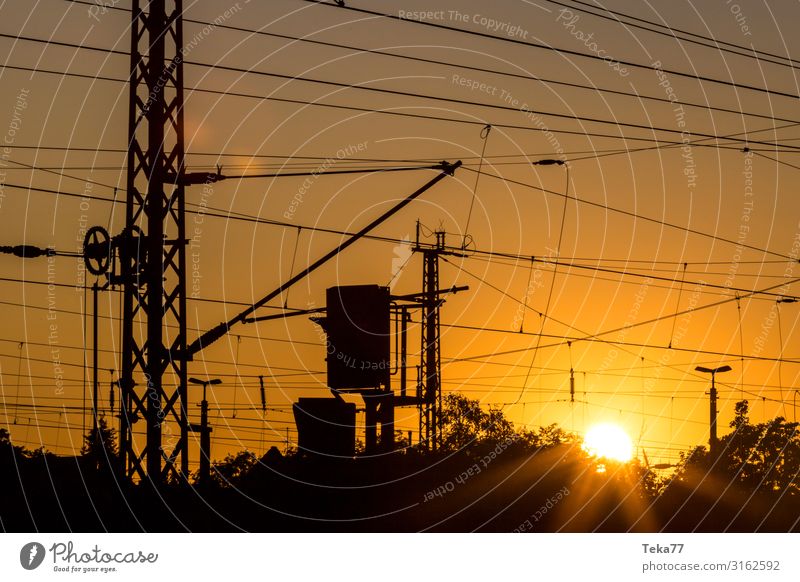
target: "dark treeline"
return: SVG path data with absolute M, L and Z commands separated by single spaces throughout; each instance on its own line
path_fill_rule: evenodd
M 750 423 L 747 402 L 738 403 L 730 432 L 720 439 L 720 451 L 714 458 L 703 446 L 685 453 L 674 471 L 654 470 L 638 462 L 618 463 L 589 458 L 577 437 L 553 425 L 534 431 L 516 429 L 498 410 L 483 411 L 478 402 L 459 395 L 446 396 L 442 450 L 432 455 L 399 441 L 399 449 L 386 455 L 327 458 L 295 451 L 283 454 L 274 448 L 261 458 L 249 451 L 241 451 L 213 464 L 211 483 L 181 482 L 158 487 L 129 483 L 117 477 L 115 433 L 101 418 L 99 432 L 87 434 L 79 457 L 59 457 L 42 449 L 31 451 L 13 444 L 6 430 L 0 429 L 0 522 L 5 531 L 491 531 L 499 532 L 606 531 L 799 531 L 800 501 L 797 479 L 800 471 L 800 441 L 796 425 L 779 418 L 760 424 Z

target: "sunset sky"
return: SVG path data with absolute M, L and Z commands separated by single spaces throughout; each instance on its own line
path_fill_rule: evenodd
M 678 452 L 708 441 L 708 376 L 693 369 L 728 364 L 734 369 L 718 377 L 720 434 L 727 432 L 735 402 L 746 397 L 756 422 L 779 415 L 791 419 L 800 363 L 797 303 L 775 303 L 798 292 L 800 245 L 798 67 L 797 4 L 760 1 L 604 2 L 600 12 L 594 3 L 511 0 L 496 3 L 346 0 L 347 7 L 293 0 L 263 2 L 185 1 L 186 145 L 190 171 L 222 170 L 227 175 L 408 166 L 462 160 L 464 166 L 375 231 L 383 240 L 362 240 L 271 305 L 304 309 L 323 306 L 327 286 L 359 284 L 390 285 L 398 295 L 421 290 L 421 257 L 408 253 L 418 219 L 426 232 L 444 228 L 449 246 L 472 240 L 464 254 L 441 263 L 441 286 L 468 285 L 471 290 L 449 297 L 441 312 L 444 392 L 457 391 L 504 410 L 517 427 L 557 424 L 580 433 L 596 422 L 618 422 L 653 462 L 676 462 Z M 116 235 L 123 225 L 124 206 L 96 198 L 125 200 L 128 89 L 130 2 L 6 1 L 0 3 L 0 132 L 4 137 L 0 168 L 0 245 L 29 244 L 77 253 L 87 226 L 101 225 Z M 187 188 L 189 248 L 189 340 L 251 304 L 344 239 L 334 232 L 357 230 L 436 175 L 424 171 L 236 180 Z M 27 259 L 0 254 L 0 379 L 3 397 L 0 421 L 17 443 L 70 455 L 78 450 L 87 416 L 80 410 L 89 394 L 91 311 L 79 258 Z M 190 376 L 223 378 L 210 394 L 214 458 L 247 447 L 258 452 L 297 441 L 290 405 L 300 396 L 326 395 L 324 334 L 307 317 L 238 326 L 190 364 Z M 110 370 L 119 370 L 120 292 L 101 294 L 101 410 L 107 410 Z M 398 429 L 417 431 L 416 408 L 398 409 Z M 262 420 L 257 376 L 265 376 L 269 411 Z M 199 391 L 190 387 L 192 421 L 199 419 Z M 570 368 L 574 369 L 576 402 L 569 403 Z M 566 159 L 566 165 L 530 165 L 542 159 Z M 58 364 L 63 370 L 63 391 L 55 386 Z M 411 346 L 419 350 L 419 328 L 414 325 Z M 256 224 L 255 217 L 282 224 Z

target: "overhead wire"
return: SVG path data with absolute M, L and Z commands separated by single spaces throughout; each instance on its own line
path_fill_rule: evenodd
M 680 302 L 683 289 L 686 271 L 688 264 L 684 263 L 678 290 L 678 294 L 676 302 L 676 311 L 680 310 Z M 673 319 L 668 348 L 671 348 L 673 342 L 676 323 L 678 318 L 677 317 Z
M 606 62 L 607 57 L 549 45 L 544 43 L 529 41 L 508 36 L 499 36 L 475 30 L 465 29 L 435 21 L 420 19 L 408 19 L 396 14 L 392 14 L 348 5 L 337 6 L 316 0 L 300 0 L 318 6 L 355 12 L 402 23 L 407 26 L 420 26 L 462 34 L 546 51 L 555 52 L 561 55 L 572 56 L 594 61 Z M 746 84 L 664 68 L 658 68 L 654 66 L 630 61 L 617 59 L 616 61 L 621 65 L 642 70 L 654 71 L 658 70 L 664 73 L 694 80 L 726 86 L 740 90 L 746 90 L 794 99 L 800 98 L 797 94 Z
M 521 332 L 514 330 L 475 325 L 448 323 L 442 323 L 443 327 L 450 329 L 459 329 L 480 332 L 532 336 L 537 336 L 558 341 L 540 346 L 540 349 L 563 347 L 568 342 L 591 341 L 628 347 L 662 350 L 669 350 L 677 352 L 714 356 L 726 358 L 768 362 L 777 362 L 780 358 L 758 355 L 739 354 L 703 349 L 696 349 L 673 347 L 669 348 L 665 345 L 612 339 L 594 338 L 587 338 L 577 335 L 547 334 L 535 332 Z M 513 349 L 453 358 L 445 358 L 443 363 L 447 364 L 451 363 L 480 362 L 482 358 L 504 356 L 524 353 L 530 351 L 531 347 Z M 789 364 L 800 364 L 800 358 L 787 358 L 783 357 L 781 362 Z M 519 367 L 519 363 L 508 363 L 494 362 L 498 365 L 513 367 Z M 660 364 L 654 367 L 664 367 Z
M 287 75 L 219 64 L 190 61 L 184 61 L 185 65 L 270 77 L 291 81 L 301 81 L 337 87 L 341 89 L 351 89 L 432 100 L 448 102 L 520 113 L 520 109 L 505 105 L 450 98 L 368 86 L 361 84 L 338 83 L 334 81 Z M 555 117 L 593 123 L 608 124 L 621 127 L 678 134 L 683 134 L 684 130 L 621 121 L 617 119 L 611 120 L 554 112 L 536 111 L 537 115 Z M 585 131 L 577 132 L 548 128 L 553 133 L 578 134 L 629 140 L 642 139 L 646 141 L 653 141 L 652 139 L 631 137 L 619 135 L 599 134 Z M 490 123 L 497 127 L 542 131 L 541 128 L 494 123 Z M 308 105 L 341 108 L 349 108 L 344 106 L 305 101 L 302 105 Z M 265 98 L 261 95 L 262 100 L 282 101 L 297 104 L 299 100 L 271 97 Z M 124 79 L 98 76 L 92 78 L 99 80 L 122 82 L 128 82 Z M 719 136 L 694 131 L 697 136 L 715 139 Z M 230 91 L 223 91 L 224 95 L 245 97 L 253 95 L 240 94 Z M 42 40 L 26 37 L 20 37 L 21 41 L 46 42 Z M 750 143 L 765 145 L 773 145 L 768 142 L 753 139 Z M 205 89 L 186 88 L 190 91 L 213 92 Z M 486 125 L 485 121 L 466 120 L 478 124 Z M 800 146 L 790 146 L 786 145 L 782 147 L 800 150 Z M 74 48 L 86 48 L 86 45 L 75 44 Z M 453 121 L 453 118 L 440 118 L 445 121 Z M 53 71 L 43 70 L 39 72 L 55 73 Z M 365 110 L 372 113 L 379 113 L 376 110 Z M 365 111 L 364 107 L 353 109 Z M 796 124 L 796 120 L 786 120 Z M 84 77 L 92 77 L 89 75 L 80 75 Z M 735 140 L 744 143 L 745 140 Z M 71 74 L 55 72 L 57 74 Z M 734 112 L 741 116 L 741 112 Z
M 566 202 L 567 202 L 565 198 L 565 205 L 566 207 Z M 563 227 L 563 221 L 562 223 L 562 229 Z
M 797 258 L 781 253 L 767 250 L 736 240 L 704 232 L 694 228 L 681 226 L 670 222 L 646 216 L 630 211 L 610 206 L 606 204 L 591 201 L 574 196 L 576 203 L 598 208 L 608 211 L 665 227 L 683 231 L 695 235 L 723 242 L 756 251 L 794 261 Z M 528 188 L 557 196 L 563 196 L 563 194 L 526 183 L 484 171 L 484 175 L 512 184 Z M 466 171 L 475 171 L 470 168 L 462 168 Z
M 548 319 L 550 315 L 550 306 L 557 276 L 557 266 L 554 266 L 551 278 L 544 310 L 540 315 L 541 322 L 540 327 L 540 334 L 536 337 L 534 350 L 530 358 L 530 363 L 527 368 L 523 387 L 518 396 L 517 401 L 521 399 L 526 388 L 537 356 L 541 340 L 541 333 L 543 333 Z M 559 232 L 555 252 L 556 257 L 560 255 L 567 214 L 568 203 L 570 199 L 570 168 L 569 164 L 564 164 L 566 175 L 564 197 L 562 211 L 559 226 Z
M 483 142 L 481 151 L 479 164 L 476 174 L 466 220 L 462 245 L 462 250 L 467 248 L 468 239 L 471 240 L 469 233 L 469 228 L 475 201 L 477 195 L 478 187 L 485 156 L 486 149 L 488 144 L 489 138 L 491 131 L 491 125 L 487 124 L 481 131 L 480 136 Z
M 767 62 L 796 69 L 800 68 L 795 66 L 798 61 L 789 56 L 785 56 L 758 49 L 752 46 L 746 46 L 691 32 L 671 25 L 663 24 L 631 15 L 618 10 L 614 10 L 602 5 L 595 5 L 579 0 L 569 0 L 571 5 L 552 0 L 546 0 L 547 2 L 591 15 L 600 18 L 667 36 L 683 41 L 728 53 L 755 59 L 761 62 Z M 640 25 L 623 22 L 618 18 L 623 18 L 660 28 L 666 30 L 652 30 Z M 599 14 L 573 5 L 580 5 L 607 13 Z M 694 38 L 699 40 L 677 37 L 676 33 Z M 769 59 L 779 59 L 786 62 Z
M 671 101 L 666 98 L 652 96 L 605 87 L 588 86 L 578 83 L 573 83 L 561 80 L 543 78 L 530 74 L 523 74 L 472 65 L 465 63 L 455 63 L 448 61 L 396 53 L 378 49 L 370 49 L 339 43 L 310 38 L 311 35 L 299 36 L 278 33 L 265 29 L 253 29 L 224 23 L 212 22 L 190 18 L 184 18 L 182 22 L 202 26 L 212 26 L 216 28 L 254 35 L 261 36 L 331 48 L 335 48 L 350 51 L 358 55 L 363 54 L 376 55 L 405 60 L 480 72 L 528 81 L 532 80 L 547 84 L 559 85 L 634 98 L 638 100 L 649 100 L 677 105 L 713 110 L 740 115 L 744 113 L 731 109 L 715 107 L 705 104 L 680 101 Z M 68 2 L 91 5 L 90 1 L 72 0 L 67 0 Z M 753 117 L 777 119 L 768 115 L 752 114 Z M 130 12 L 127 8 L 115 5 L 112 9 Z M 750 116 L 749 112 L 743 114 Z
M 735 240 L 657 219 L 608 205 L 590 201 L 574 196 L 576 202 L 652 223 L 711 239 L 791 260 L 797 260 L 788 255 L 771 251 Z M 272 224 L 278 226 L 289 226 L 293 228 L 304 228 L 318 232 L 327 232 L 333 234 L 353 235 L 349 232 L 333 229 L 325 229 L 318 227 L 301 226 L 293 223 L 266 219 L 240 213 L 227 212 L 217 208 L 206 206 L 211 212 L 203 212 L 213 217 L 234 220 L 243 220 L 257 223 Z M 557 192 L 483 171 L 485 175 L 510 183 L 543 192 L 547 194 L 563 197 L 564 193 Z M 74 197 L 78 198 L 87 197 L 82 194 L 72 193 L 57 190 L 12 184 L 6 184 L 7 187 Z M 99 200 L 111 202 L 124 203 L 124 201 L 93 195 L 88 195 L 89 199 Z M 397 240 L 369 235 L 365 238 L 372 240 L 383 240 L 396 244 Z M 463 168 L 468 171 L 475 171 L 470 168 Z

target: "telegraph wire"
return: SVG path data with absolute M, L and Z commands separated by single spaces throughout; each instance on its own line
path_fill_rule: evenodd
M 623 345 L 619 342 L 601 339 L 602 336 L 644 325 L 649 325 L 653 323 L 686 314 L 735 301 L 736 297 L 690 309 L 683 312 L 671 315 L 661 316 L 644 321 L 634 323 L 618 328 L 604 331 L 594 334 L 588 334 L 576 328 L 572 325 L 553 320 L 570 329 L 586 335 L 582 337 L 572 338 L 544 346 L 545 348 L 552 347 L 563 346 L 566 341 L 588 341 L 593 342 L 598 340 L 604 343 L 609 343 L 615 345 Z M 507 355 L 513 353 L 522 353 L 530 350 L 530 348 L 521 348 L 523 349 L 509 350 L 502 352 L 495 352 L 480 356 L 473 356 L 476 358 L 487 357 L 491 358 L 500 355 Z M 475 278 L 504 295 L 516 301 L 516 299 L 509 295 L 504 291 L 486 281 L 478 275 L 473 274 L 461 268 L 462 271 Z M 784 284 L 790 285 L 799 281 L 800 278 L 788 281 Z M 762 290 L 770 290 L 782 286 L 782 284 L 772 286 Z M 709 353 L 703 350 L 685 350 L 697 353 Z M 729 358 L 730 354 L 718 354 Z M 624 350 L 633 355 L 638 355 L 628 350 Z M 462 361 L 468 361 L 469 359 L 463 357 Z M 673 348 L 673 350 L 680 350 L 680 348 Z M 666 367 L 673 368 L 673 366 L 667 365 Z M 744 393 L 755 394 L 746 391 Z M 536 309 L 529 308 L 536 312 Z
M 670 283 L 678 283 L 681 287 L 687 283 L 683 275 L 680 279 L 651 274 L 642 273 L 605 267 L 561 261 L 543 257 L 519 255 L 510 257 L 510 254 L 502 253 L 502 257 L 521 262 L 529 260 L 544 265 L 551 265 L 555 268 L 562 267 L 569 269 L 589 270 L 602 273 L 641 278 L 647 278 L 658 281 Z M 747 289 L 699 281 L 687 281 L 691 284 L 726 291 L 748 293 L 752 295 L 763 295 L 767 297 L 786 297 L 785 293 L 762 292 L 758 290 Z M 476 251 L 474 253 L 488 256 L 491 263 L 493 257 L 501 256 L 501 253 L 489 251 Z M 755 274 L 755 278 L 770 277 L 767 275 Z M 680 307 L 680 294 L 676 308 Z M 780 275 L 775 275 L 774 278 L 785 278 Z M 684 267 L 684 276 L 687 263 L 683 263 Z M 466 257 L 470 259 L 474 257 Z
M 214 64 L 191 61 L 185 61 L 185 65 L 196 66 L 217 70 L 272 77 L 289 81 L 298 81 L 324 85 L 345 89 L 351 89 L 397 96 L 416 98 L 505 111 L 516 113 L 524 113 L 519 108 L 495 103 L 489 103 L 441 96 L 427 95 L 415 92 L 373 87 L 350 83 L 342 83 L 334 81 L 280 74 L 218 64 Z M 685 130 L 674 128 L 661 127 L 644 124 L 577 115 L 535 110 L 537 115 L 605 125 L 680 135 L 685 135 Z M 770 142 L 748 139 L 726 138 L 745 144 L 774 145 Z M 712 139 L 720 139 L 720 136 L 701 132 L 691 132 L 696 136 Z M 792 146 L 784 144 L 780 147 L 800 150 L 800 146 Z M 552 129 L 548 130 L 554 133 L 563 133 Z M 793 98 L 800 100 L 800 95 Z M 497 125 L 489 122 L 483 122 L 492 125 Z M 622 136 L 617 136 L 622 139 L 628 139 Z
M 547 44 L 531 42 L 509 37 L 502 37 L 483 32 L 459 28 L 445 24 L 423 20 L 412 20 L 403 18 L 397 15 L 345 5 L 340 7 L 334 6 L 318 0 L 302 0 L 316 5 L 337 8 L 387 19 L 409 24 L 429 27 L 518 45 L 555 52 L 564 55 L 574 56 L 591 60 L 605 62 L 604 57 L 564 48 L 553 47 Z M 668 69 L 659 68 L 649 65 L 622 60 L 616 60 L 621 65 L 644 70 L 657 71 L 685 78 L 741 89 L 794 99 L 800 98 L 797 94 L 769 89 L 769 88 L 737 83 L 730 81 Z
M 59 308 L 55 308 L 5 301 L 0 301 L 0 305 L 4 305 L 42 311 L 49 311 L 73 315 L 78 315 L 82 316 L 83 312 Z M 317 346 L 319 343 L 315 342 L 266 336 L 267 335 L 251 335 L 241 334 L 240 337 L 247 339 L 252 339 L 262 341 L 269 341 Z M 122 317 L 98 314 L 99 319 L 107 319 L 113 321 L 122 321 Z M 199 328 L 187 326 L 187 330 L 201 333 L 205 331 Z M 177 329 L 179 327 L 174 324 L 165 324 L 165 327 Z M 266 306 L 264 307 L 275 309 L 281 309 L 277 306 Z M 14 280 L 14 282 L 19 282 L 26 283 L 30 281 Z
M 638 284 L 633 281 L 626 280 L 624 277 L 616 278 L 607 277 L 582 273 L 571 273 L 570 276 L 577 278 L 589 279 L 592 281 L 629 285 L 633 285 Z M 517 268 L 519 261 L 511 262 L 507 262 L 491 258 L 484 258 L 476 256 L 472 256 L 467 259 L 495 265 Z M 754 274 L 739 274 L 740 277 L 747 277 L 759 279 L 782 279 L 782 275 Z M 715 292 L 704 288 L 702 294 L 709 296 L 723 297 L 727 297 L 731 294 L 723 292 Z M 668 290 L 673 290 L 675 286 L 664 284 L 652 284 L 649 288 Z M 752 300 L 763 301 L 772 301 L 769 293 L 764 296 L 758 295 L 751 298 Z M 723 274 L 714 274 L 718 276 L 723 276 Z M 524 298 L 520 302 L 525 303 Z M 656 272 L 659 270 L 655 269 L 652 271 Z M 670 279 L 670 282 L 676 282 Z
M 353 84 L 273 73 L 218 64 L 185 61 L 186 65 L 275 78 L 291 81 L 300 81 L 337 87 L 341 89 L 352 89 L 378 93 L 452 103 L 507 111 L 515 113 L 525 113 L 518 108 L 504 105 L 438 96 Z M 249 97 L 265 100 L 311 106 L 335 108 L 379 114 L 397 115 L 486 126 L 487 121 L 463 120 L 446 117 L 406 113 L 323 103 L 316 101 L 311 102 L 294 99 L 261 96 L 228 91 L 214 91 L 205 89 L 186 87 L 189 92 L 195 91 L 241 97 Z M 667 128 L 627 122 L 537 110 L 536 115 L 554 117 L 577 121 L 682 135 L 684 131 L 679 129 Z M 637 137 L 618 134 L 602 134 L 594 132 L 576 131 L 548 128 L 553 133 L 578 135 L 634 141 L 664 141 L 651 138 Z M 491 122 L 492 126 L 508 129 L 519 129 L 542 132 L 542 128 Z M 758 140 L 735 139 L 739 143 L 750 143 L 762 145 L 774 145 L 774 143 Z M 723 139 L 719 136 L 693 131 L 693 135 L 713 139 Z M 70 77 L 71 73 L 48 71 L 39 71 Z M 125 79 L 103 78 L 99 79 L 126 83 Z M 800 151 L 800 146 L 781 145 L 785 148 Z M 679 140 L 667 143 L 683 145 Z M 786 120 L 793 124 L 797 124 L 797 120 Z M 774 121 L 779 119 L 771 117 Z
M 626 271 L 622 271 L 589 265 L 580 265 L 573 263 L 561 263 L 557 261 L 542 261 L 556 266 L 560 264 L 569 268 L 586 269 L 598 272 L 604 272 L 626 276 L 645 277 L 673 283 L 678 281 L 669 278 Z M 237 216 L 225 216 L 216 214 L 212 212 L 205 212 L 204 215 L 235 220 L 244 220 L 272 224 L 278 223 L 279 226 L 291 226 L 295 228 L 308 228 L 315 231 L 331 232 L 331 229 L 321 229 L 314 227 L 301 227 L 297 225 L 257 218 L 247 219 Z M 772 296 L 776 295 L 762 290 L 753 290 L 733 288 L 706 282 L 704 287 L 732 290 L 745 293 L 744 297 L 762 294 Z M 495 257 L 500 257 L 518 260 L 531 260 L 531 256 L 516 255 L 494 251 L 483 251 L 475 249 L 472 253 Z M 193 298 L 189 300 L 195 301 L 246 306 L 250 305 L 249 303 L 207 298 Z M 0 281 L 39 285 L 47 285 L 50 283 L 39 281 L 0 277 Z M 396 239 L 371 236 L 367 238 L 384 242 L 398 243 Z M 58 191 L 44 189 L 28 188 L 35 191 L 42 191 L 67 195 L 71 194 Z M 51 283 L 59 287 L 76 287 L 76 285 L 61 283 Z M 767 250 L 753 248 L 761 252 L 783 256 Z M 26 187 L 9 184 L 6 186 L 26 189 Z M 112 201 L 102 197 L 93 197 L 99 200 Z M 348 234 L 342 231 L 332 231 L 336 234 Z M 717 239 L 722 238 L 712 235 L 706 235 Z M 723 238 L 724 242 L 733 242 Z M 775 289 L 775 285 L 767 289 Z M 81 196 L 75 193 L 74 196 Z M 125 201 L 118 201 L 119 204 Z M 280 307 L 274 306 L 277 310 Z
M 787 255 L 771 251 L 730 239 L 674 224 L 661 220 L 648 217 L 629 211 L 616 208 L 612 206 L 583 200 L 575 196 L 575 200 L 581 203 L 660 225 L 735 245 L 741 245 L 742 247 L 792 260 L 797 260 Z M 265 219 L 227 210 L 227 215 L 208 213 L 208 215 L 220 218 L 239 220 L 248 219 L 254 222 L 273 224 L 277 226 L 288 226 L 311 229 L 318 232 L 328 232 L 334 234 L 352 235 L 352 233 L 316 227 L 302 227 L 297 225 L 279 221 Z M 121 203 L 125 202 L 96 196 L 71 193 L 55 190 L 11 184 L 6 184 L 7 187 L 62 195 L 74 197 L 87 197 L 91 199 Z M 564 197 L 562 193 L 503 177 L 499 175 L 485 172 L 487 175 L 506 182 L 554 195 Z M 396 240 L 370 235 L 366 237 L 375 240 L 385 240 L 396 244 Z M 220 212 L 226 211 L 208 206 L 209 210 Z M 464 170 L 475 171 L 469 167 Z M 200 206 L 195 204 L 187 204 L 191 206 Z M 110 188 L 116 187 L 106 185 Z M 234 214 L 239 216 L 230 216 Z
M 784 254 L 764 249 L 745 243 L 705 232 L 689 227 L 685 227 L 672 223 L 638 214 L 634 212 L 621 209 L 604 204 L 583 199 L 575 196 L 574 200 L 578 203 L 598 208 L 662 226 L 683 231 L 692 234 L 745 248 L 797 262 L 797 258 Z M 553 191 L 484 171 L 484 175 L 497 179 L 501 181 L 558 196 L 563 196 L 563 193 Z M 465 166 L 464 170 L 474 172 L 471 168 Z
M 483 127 L 488 122 L 474 119 L 455 118 L 437 115 L 413 113 L 391 109 L 378 109 L 279 97 L 258 95 L 227 90 L 223 91 L 186 86 L 185 90 L 189 92 L 197 92 L 225 96 L 245 98 L 298 105 L 309 106 L 371 114 L 437 121 Z M 639 142 L 656 143 L 677 146 L 684 145 L 682 141 L 672 141 L 654 137 L 627 136 L 619 134 L 611 134 L 553 128 L 546 128 L 550 132 L 560 134 Z M 492 122 L 492 127 L 513 130 L 543 132 L 542 128 L 526 125 Z M 713 147 L 719 149 L 741 149 L 739 148 L 725 148 L 725 144 L 699 144 L 698 147 Z M 68 76 L 72 74 L 50 71 L 39 71 Z M 102 79 L 120 82 L 127 82 L 123 79 Z M 763 143 L 767 145 L 775 145 L 768 142 Z
M 665 345 L 606 339 L 598 337 L 566 336 L 558 334 L 548 334 L 533 332 L 521 332 L 512 330 L 462 324 L 449 324 L 443 323 L 442 326 L 447 328 L 490 333 L 498 333 L 539 337 L 560 341 L 540 346 L 540 349 L 563 347 L 568 342 L 588 341 L 621 346 L 639 348 L 659 350 L 669 350 L 677 352 L 714 356 L 733 359 L 742 359 L 754 361 L 773 362 L 781 361 L 788 364 L 800 364 L 800 359 L 796 358 L 772 357 L 730 353 L 701 349 L 680 348 L 674 346 L 670 348 Z M 453 363 L 476 362 L 482 358 L 504 356 L 524 353 L 530 351 L 529 347 L 508 350 L 455 358 L 444 358 L 443 363 L 448 364 Z M 520 367 L 518 363 L 495 362 L 499 365 L 514 367 Z M 655 369 L 663 365 L 655 365 Z M 678 366 L 671 363 L 670 367 Z M 606 335 L 604 332 L 597 335 Z
M 289 160 L 308 160 L 310 169 L 313 161 L 320 162 L 333 156 L 319 156 L 260 154 L 225 152 L 197 152 L 193 151 L 186 154 L 191 157 L 242 158 L 267 158 Z M 97 147 L 29 145 L 20 145 L 15 143 L 13 149 L 45 151 L 58 151 L 92 153 L 124 154 L 128 151 L 119 148 Z M 479 156 L 462 156 L 453 153 L 444 155 L 413 159 L 403 158 L 362 158 L 354 157 L 339 161 L 345 164 L 353 162 L 416 163 L 432 163 L 438 160 L 459 157 L 464 160 L 477 160 Z M 651 148 L 628 149 L 624 148 L 595 149 L 590 150 L 564 151 L 565 156 L 592 154 L 588 159 L 599 159 L 604 154 L 620 154 L 644 151 Z M 551 151 L 536 153 L 494 154 L 485 159 L 526 158 L 527 162 L 553 155 Z M 118 171 L 125 170 L 124 166 L 92 166 L 88 167 L 44 167 L 48 169 L 59 169 L 109 170 Z M 792 127 L 799 124 L 793 123 L 776 127 L 739 133 L 734 135 L 743 135 L 751 133 L 759 133 Z M 800 153 L 795 151 L 785 152 L 771 148 L 766 149 L 748 148 L 752 152 L 765 151 L 773 153 Z M 187 168 L 217 169 L 218 165 L 204 165 L 188 164 Z M 741 147 L 730 147 L 722 148 L 714 144 L 714 149 L 726 149 L 742 152 Z M 700 146 L 705 140 L 693 140 L 688 144 Z M 251 165 L 234 164 L 233 167 L 251 167 Z M 273 164 L 279 168 L 291 162 Z M 570 161 L 577 161 L 585 158 L 570 158 Z M 794 138 L 784 138 L 789 142 Z M 464 165 L 476 165 L 476 163 L 468 163 Z M 673 144 L 659 148 L 665 149 Z M 228 163 L 224 167 L 232 167 Z M 724 135 L 719 139 L 725 139 Z
M 733 301 L 737 301 L 739 297 L 732 297 L 726 299 L 666 315 L 660 316 L 643 321 L 631 323 L 621 327 L 603 331 L 595 334 L 588 334 L 567 323 L 563 322 L 551 317 L 555 322 L 567 328 L 586 335 L 581 338 L 576 338 L 571 341 L 591 341 L 603 336 L 662 321 L 729 303 Z M 482 284 L 502 294 L 513 301 L 522 304 L 518 299 L 488 281 L 479 275 L 467 270 L 462 266 L 453 265 L 460 271 L 476 279 Z M 777 284 L 771 285 L 765 288 L 749 291 L 740 296 L 740 298 L 746 298 L 784 286 L 800 282 L 800 277 Z M 543 313 L 530 306 L 526 307 L 542 317 Z M 453 264 L 447 258 L 441 257 L 446 263 Z
M 481 172 L 485 159 L 485 154 L 489 139 L 492 127 L 491 125 L 486 125 L 481 131 L 480 136 L 483 142 L 479 162 L 469 206 L 466 223 L 464 229 L 464 235 L 462 245 L 462 249 L 467 249 L 468 240 L 472 240 L 468 233 L 475 200 L 476 199 Z
M 686 42 L 741 56 L 752 58 L 761 61 L 797 69 L 795 65 L 798 61 L 789 56 L 784 56 L 746 46 L 724 41 L 711 37 L 694 33 L 668 25 L 641 18 L 602 6 L 596 6 L 580 0 L 569 0 L 574 4 L 586 6 L 597 10 L 601 10 L 611 16 L 600 14 L 552 0 L 545 1 L 600 18 L 613 21 L 623 25 L 638 28 Z M 663 29 L 667 31 L 654 30 L 638 25 L 620 21 L 619 17 L 624 18 Z M 677 37 L 675 33 L 691 36 L 701 40 Z M 782 62 L 769 59 L 781 59 L 789 62 Z M 759 54 L 770 58 L 759 58 Z M 706 41 L 713 44 L 704 43 L 699 41 Z
M 565 208 L 568 200 L 569 199 L 565 199 L 565 203 L 564 201 L 565 206 Z M 562 233 L 563 231 L 563 220 L 562 222 Z M 224 301 L 223 301 L 222 303 L 229 303 Z M 498 37 L 493 37 L 496 38 L 500 38 Z M 590 55 L 586 55 L 584 56 L 588 56 Z M 551 290 L 552 292 L 552 287 Z M 737 300 L 738 302 L 738 297 Z M 718 137 L 717 139 L 719 139 Z
M 541 332 L 543 332 L 550 316 L 550 307 L 556 279 L 558 275 L 557 265 L 554 265 L 547 296 L 544 312 L 540 314 L 541 321 L 540 328 L 540 334 L 536 339 L 536 343 L 531 356 L 531 360 L 526 371 L 526 376 L 521 390 L 517 398 L 517 403 L 521 399 L 530 378 L 541 341 Z M 566 221 L 568 204 L 570 199 L 570 164 L 565 164 L 561 161 L 566 173 L 564 197 L 561 218 L 560 216 L 559 231 L 555 253 L 556 257 L 560 255 Z M 527 308 L 527 301 L 522 306 Z
M 638 100 L 646 100 L 703 109 L 767 119 L 777 119 L 783 121 L 794 121 L 786 119 L 775 118 L 765 114 L 750 113 L 704 104 L 680 101 L 671 101 L 667 98 L 644 95 L 615 89 L 592 86 L 552 79 L 541 78 L 531 74 L 523 74 L 480 67 L 463 63 L 453 63 L 447 61 L 402 54 L 376 49 L 368 49 L 344 44 L 313 39 L 308 36 L 299 37 L 260 29 L 252 29 L 220 23 L 216 23 L 188 18 L 183 18 L 184 23 L 188 23 L 204 26 L 212 25 L 217 28 L 261 36 L 316 45 L 328 48 L 336 48 L 353 52 L 355 55 L 370 54 L 411 61 L 450 67 L 508 77 L 528 81 L 535 81 L 545 84 L 551 84 L 634 98 Z M 67 0 L 69 2 L 88 5 L 92 5 L 91 1 Z M 113 9 L 129 12 L 131 10 L 116 6 Z
M 753 151 L 754 154 L 760 157 L 771 161 L 775 163 L 789 167 L 795 169 L 800 170 L 800 166 L 787 162 L 783 160 L 766 155 L 757 151 Z
M 573 196 L 576 202 L 651 223 L 734 245 L 740 245 L 747 249 L 794 261 L 798 259 L 794 257 L 731 239 L 672 223 L 608 205 L 586 200 Z M 306 226 L 277 220 L 264 218 L 242 213 L 206 206 L 207 210 L 202 213 L 207 216 L 229 220 L 243 221 L 258 224 L 265 224 L 282 227 L 299 228 L 318 232 L 343 236 L 352 236 L 352 232 L 328 228 Z M 77 198 L 86 197 L 93 200 L 121 204 L 125 201 L 94 195 L 87 195 L 52 189 L 6 183 L 5 187 Z M 565 193 L 551 190 L 501 176 L 484 170 L 484 174 L 499 180 L 563 198 Z M 394 238 L 366 234 L 365 239 L 395 244 L 402 241 Z M 200 208 L 198 204 L 187 203 L 187 206 Z M 520 255 L 508 254 L 509 258 L 520 258 Z M 465 167 L 465 170 L 475 172 L 475 170 Z M 503 256 L 495 251 L 496 256 Z M 202 298 L 194 298 L 202 301 Z

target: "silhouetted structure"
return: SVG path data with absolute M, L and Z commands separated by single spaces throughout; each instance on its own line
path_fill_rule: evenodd
M 356 429 L 356 404 L 344 402 L 341 398 L 301 398 L 292 406 L 298 432 L 298 448 L 300 452 L 313 455 L 340 457 L 353 457 L 355 453 Z

